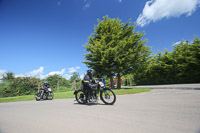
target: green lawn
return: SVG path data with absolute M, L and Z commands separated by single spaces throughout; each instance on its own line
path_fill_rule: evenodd
M 114 91 L 116 94 L 117 95 L 132 94 L 144 92 L 147 92 L 151 90 L 152 89 L 144 88 L 135 88 L 133 89 L 114 89 Z M 34 95 L 28 95 L 24 96 L 20 96 L 12 97 L 0 98 L 0 103 L 5 102 L 9 102 L 24 101 L 35 100 Z M 61 99 L 68 98 L 72 98 L 74 97 L 73 92 L 75 91 L 70 91 L 66 92 L 58 92 L 54 94 L 54 99 Z
M 147 92 L 151 90 L 152 89 L 146 88 L 140 88 L 128 89 L 124 88 L 126 89 L 114 89 L 115 94 L 118 95 L 132 94 L 144 92 Z

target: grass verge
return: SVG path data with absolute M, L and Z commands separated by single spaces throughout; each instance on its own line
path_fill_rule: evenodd
M 151 90 L 152 89 L 144 88 L 136 88 L 132 89 L 114 89 L 115 94 L 117 95 L 132 94 L 144 92 L 147 92 Z M 25 101 L 35 100 L 34 95 L 25 95 L 27 96 L 22 96 L 10 97 L 0 98 L 0 103 L 7 102 Z M 66 92 L 60 92 L 54 93 L 54 99 L 61 99 L 68 98 L 72 98 L 74 97 L 73 92 L 75 91 L 70 91 Z
M 132 94 L 134 94 L 143 92 L 147 92 L 151 90 L 152 89 L 146 88 L 132 88 L 134 89 L 127 88 L 129 89 L 126 88 L 124 89 L 114 89 L 115 94 L 118 95 Z

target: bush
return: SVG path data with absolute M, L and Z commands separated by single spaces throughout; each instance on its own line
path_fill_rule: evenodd
M 59 92 L 64 92 L 72 90 L 71 89 L 71 88 L 64 86 L 60 86 L 59 88 Z M 54 92 L 58 92 L 58 88 L 57 90 Z
M 5 83 L 1 83 L 0 93 L 1 97 L 6 97 L 17 96 L 26 95 L 35 94 L 37 90 L 38 85 L 40 81 L 40 79 L 27 77 L 20 77 L 16 78 L 10 81 Z
M 5 97 L 5 95 L 10 96 L 6 93 L 9 93 L 11 88 L 11 83 L 9 82 L 2 82 L 4 83 L 0 83 L 0 97 Z

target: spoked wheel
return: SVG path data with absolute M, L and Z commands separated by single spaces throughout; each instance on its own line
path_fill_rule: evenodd
M 49 92 L 48 95 L 48 100 L 52 100 L 54 97 L 54 93 L 53 92 Z
M 86 103 L 87 99 L 86 101 L 86 96 L 84 92 L 80 91 L 79 91 L 75 94 L 76 100 L 77 102 L 81 104 L 82 104 Z
M 37 101 L 40 101 L 39 96 L 40 98 L 41 92 L 40 92 L 36 94 L 35 97 Z
M 105 88 L 100 94 L 100 97 L 101 99 L 105 104 L 112 105 L 114 104 L 116 100 L 116 96 L 114 92 L 110 89 L 109 88 Z
M 48 94 L 44 92 L 43 95 L 42 99 L 45 100 L 49 100 L 47 99 L 48 97 L 47 96 Z

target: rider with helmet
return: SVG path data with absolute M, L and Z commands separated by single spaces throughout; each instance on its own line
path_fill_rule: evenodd
M 82 80 L 83 85 L 83 89 L 89 90 L 88 91 L 88 98 L 91 99 L 92 99 L 92 95 L 93 89 L 92 89 L 95 85 L 95 80 L 93 80 L 93 77 L 92 70 L 87 70 L 87 73 L 84 77 L 83 82 Z
M 40 100 L 43 96 L 44 92 L 48 90 L 49 86 L 48 81 L 45 81 L 42 86 L 40 98 Z

